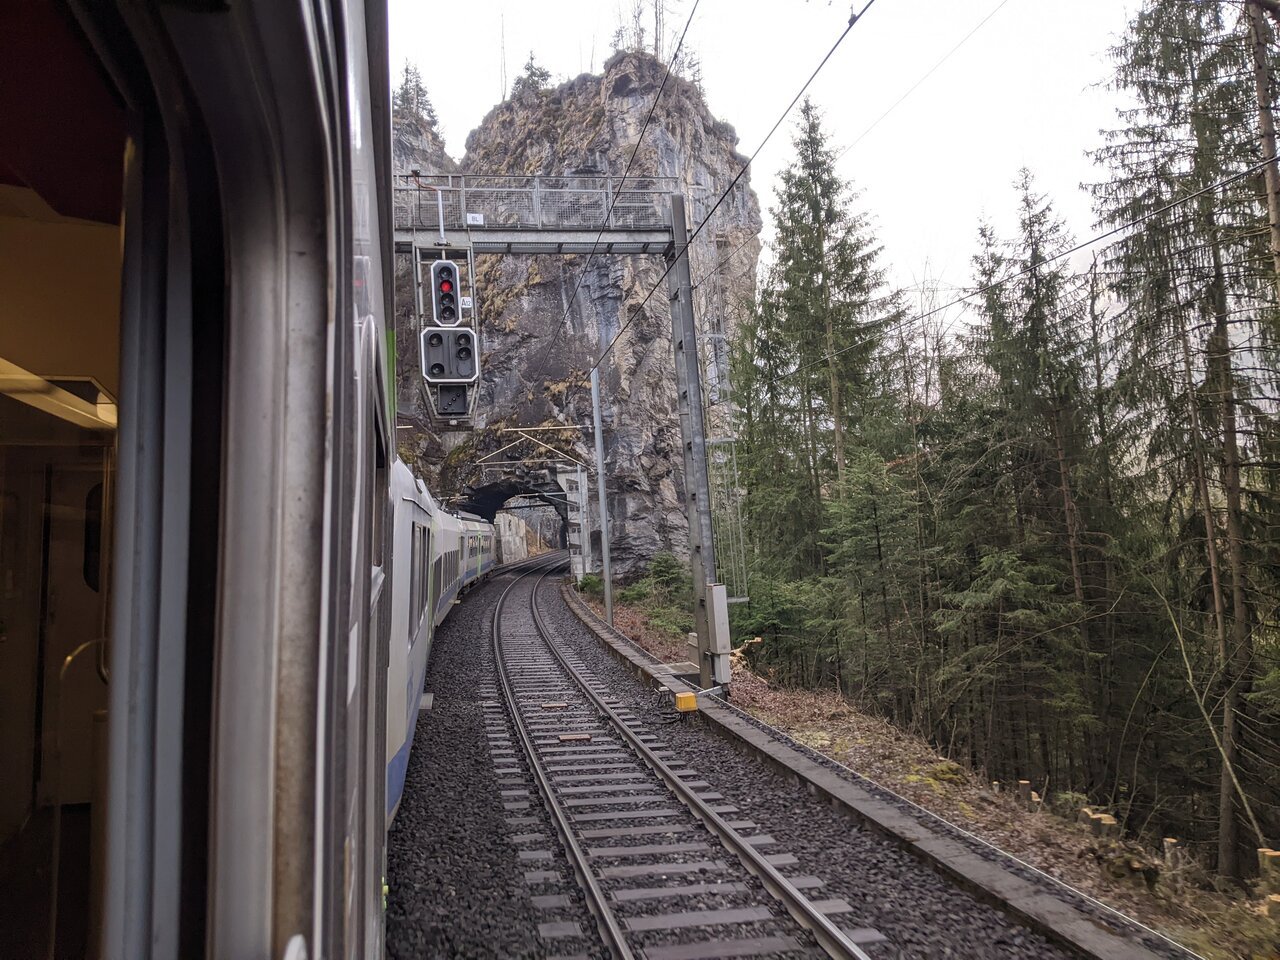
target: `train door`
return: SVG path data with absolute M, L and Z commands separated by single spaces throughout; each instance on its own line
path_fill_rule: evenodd
M 53 937 L 60 958 L 89 955 L 100 922 L 105 818 L 107 685 L 106 654 L 110 513 L 103 489 L 109 484 L 108 431 L 80 434 L 68 424 L 5 395 L 0 397 L 0 620 L 0 849 L 0 956 L 44 956 Z

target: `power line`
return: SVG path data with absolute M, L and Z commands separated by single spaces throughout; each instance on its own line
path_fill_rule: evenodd
M 561 320 L 543 353 L 535 373 L 529 378 L 533 380 L 542 373 L 545 364 L 568 319 L 583 281 L 595 256 L 595 252 L 605 228 L 608 224 L 623 186 L 629 175 L 648 127 L 680 53 L 688 30 L 701 0 L 694 0 L 693 4 L 674 52 L 668 64 L 661 84 L 654 98 L 622 175 L 614 191 L 609 205 L 587 259 L 580 273 Z
M 743 249 L 751 242 L 758 239 L 758 234 L 748 234 L 745 240 L 713 267 L 705 273 L 695 282 L 691 286 L 691 290 L 696 290 L 704 282 L 717 273 L 725 266 Z
M 852 14 L 844 30 L 778 118 L 760 143 L 716 201 L 710 210 L 683 244 L 677 239 L 677 249 L 681 244 L 687 251 L 725 200 L 731 193 L 753 162 L 830 59 L 854 27 L 874 4 L 875 0 L 868 0 L 861 10 Z M 601 353 L 599 357 L 583 376 L 586 377 L 600 365 L 635 319 L 639 316 L 648 302 L 674 267 L 680 254 L 673 256 L 656 282 Z M 575 385 L 575 389 L 583 383 L 585 379 L 579 379 Z M 566 397 L 566 408 L 570 400 Z
M 849 152 L 901 104 L 1003 8 L 1010 0 L 1001 0 L 993 9 L 954 45 L 926 72 L 852 142 L 832 158 L 833 162 L 838 161 Z M 692 289 L 696 289 L 704 282 L 725 267 L 731 260 L 753 237 L 747 240 L 692 285 Z
M 852 142 L 835 156 L 834 160 L 839 160 L 851 150 L 913 93 L 918 88 L 1007 4 L 1010 0 L 1002 0 L 992 10 L 945 54 Z
M 1199 197 L 1238 181 L 1263 168 L 1273 161 L 1263 160 L 1237 173 L 1193 192 L 1123 224 L 1117 226 L 1046 258 L 1031 266 L 965 294 L 902 322 L 899 327 L 920 321 L 1025 276 L 1046 265 L 1081 251 L 1092 245 L 1145 222 Z M 845 346 L 768 381 L 776 383 L 864 345 L 868 340 Z

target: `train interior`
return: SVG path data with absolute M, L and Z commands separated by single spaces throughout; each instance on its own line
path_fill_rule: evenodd
M 122 176 L 126 145 L 126 114 L 94 53 L 69 13 L 49 2 L 14 5 L 0 17 L 0 113 L 6 125 L 0 151 L 0 771 L 0 957 L 87 957 L 99 921 L 105 782 L 114 461 L 119 393 Z

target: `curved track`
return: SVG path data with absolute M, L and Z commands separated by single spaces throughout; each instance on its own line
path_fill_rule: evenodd
M 536 606 L 537 587 L 562 561 L 523 570 L 503 593 L 494 609 L 492 635 L 499 685 L 520 746 L 608 954 L 618 960 L 642 957 L 653 960 L 763 955 L 812 955 L 815 942 L 826 955 L 847 960 L 870 959 L 827 915 L 840 906 L 806 898 L 800 878 L 786 878 L 758 847 L 771 838 L 742 834 L 753 823 L 725 819 L 732 809 L 714 801 L 721 799 L 659 744 L 623 706 L 612 700 L 555 641 Z M 627 886 L 644 877 L 691 878 L 711 881 L 646 887 Z M 675 930 L 678 943 L 654 943 L 649 933 Z M 733 855 L 735 863 L 707 859 L 717 846 Z M 507 601 L 531 586 L 521 604 Z M 605 838 L 619 841 L 606 847 L 589 845 Z M 647 842 L 674 837 L 682 842 Z M 743 882 L 748 872 L 759 882 Z

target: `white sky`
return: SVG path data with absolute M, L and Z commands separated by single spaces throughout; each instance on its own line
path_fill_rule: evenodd
M 1078 185 L 1098 177 L 1084 151 L 1099 144 L 1098 129 L 1115 125 L 1116 96 L 1102 87 L 1112 74 L 1105 53 L 1121 32 L 1137 0 L 877 0 L 809 89 L 838 150 L 848 146 L 988 14 L 999 8 L 986 24 L 839 161 L 840 172 L 862 191 L 861 206 L 874 216 L 893 283 L 911 285 L 926 274 L 945 284 L 968 284 L 978 219 L 985 214 L 1004 235 L 1016 225 L 1012 182 L 1020 166 L 1028 166 L 1079 240 L 1094 233 L 1088 198 Z M 475 0 L 461 6 L 417 0 L 390 0 L 392 76 L 408 58 L 418 65 L 436 109 L 450 155 L 462 157 L 466 136 L 501 97 L 501 38 L 504 32 L 508 86 L 532 51 L 558 82 L 601 65 L 610 53 L 610 36 L 634 0 L 555 0 L 545 3 Z M 849 5 L 825 0 L 702 0 L 686 40 L 701 57 L 704 88 L 712 113 L 736 126 L 743 155 L 753 150 L 844 28 Z M 752 167 L 751 176 L 768 223 L 776 173 L 788 160 L 794 116 L 775 135 Z M 666 44 L 673 47 L 694 0 L 667 0 Z

